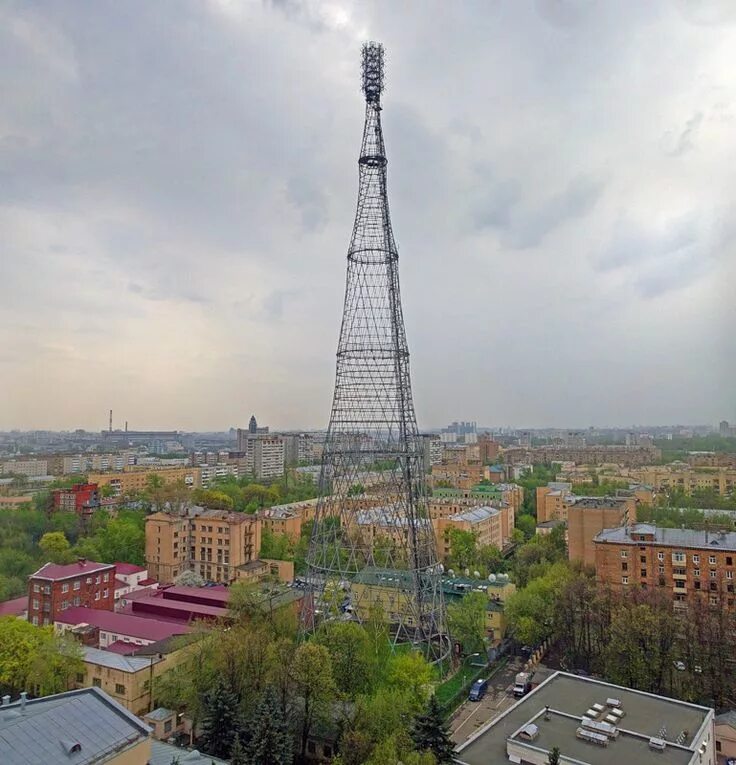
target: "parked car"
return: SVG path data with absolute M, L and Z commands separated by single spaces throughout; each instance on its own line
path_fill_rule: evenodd
M 482 678 L 475 681 L 471 687 L 468 698 L 469 701 L 480 701 L 486 694 L 488 687 L 488 680 Z

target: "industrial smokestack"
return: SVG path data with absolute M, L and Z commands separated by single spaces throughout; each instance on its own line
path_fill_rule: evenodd
M 109 411 L 109 432 L 112 432 L 113 428 L 113 411 L 111 408 Z

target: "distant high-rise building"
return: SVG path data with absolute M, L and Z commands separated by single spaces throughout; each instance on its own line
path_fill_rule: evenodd
M 729 422 L 724 420 L 719 423 L 719 434 L 722 436 L 727 437 L 731 434 L 731 430 Z
M 256 419 L 255 415 L 253 414 L 250 419 L 248 429 L 251 434 L 254 434 L 258 432 L 257 420 Z

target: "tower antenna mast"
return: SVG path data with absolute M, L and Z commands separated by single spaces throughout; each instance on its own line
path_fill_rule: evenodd
M 359 160 L 359 186 L 356 215 L 347 257 L 346 291 L 337 354 L 335 390 L 320 472 L 320 492 L 308 554 L 307 590 L 301 611 L 302 632 L 314 632 L 324 620 L 352 618 L 361 623 L 380 612 L 388 624 L 393 644 L 411 643 L 435 663 L 447 657 L 450 651 L 441 578 L 427 496 L 423 441 L 417 426 L 410 381 L 409 358 L 400 297 L 397 249 L 392 229 L 387 194 L 387 160 L 381 124 L 381 97 L 384 87 L 384 49 L 380 43 L 368 42 L 362 47 L 362 90 L 365 97 L 365 120 Z

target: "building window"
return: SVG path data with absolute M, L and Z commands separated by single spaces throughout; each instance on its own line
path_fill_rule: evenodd
M 663 565 L 659 565 L 661 566 L 658 566 L 658 573 L 660 574 L 664 574 L 665 572 L 665 568 Z
M 63 585 L 62 583 L 61 592 L 64 593 L 68 593 L 69 591 L 69 585 L 68 583 L 64 583 Z
M 729 571 L 726 571 L 726 579 L 733 579 L 733 571 Z
M 38 584 L 34 584 L 33 587 L 33 592 L 35 593 L 39 593 L 40 591 L 40 587 Z
M 81 601 L 80 600 L 80 596 L 79 598 L 78 596 L 73 598 L 73 605 L 75 606 L 79 606 Z
M 101 687 L 101 679 L 96 677 L 92 679 L 92 685 L 95 687 Z
M 647 561 L 646 556 L 642 555 L 640 557 L 640 563 L 645 564 L 646 564 Z
M 119 683 L 115 685 L 115 690 L 116 694 L 123 695 L 125 694 L 125 690 L 126 690 L 124 685 Z
M 91 577 L 87 577 L 86 580 L 86 584 L 88 584 L 88 585 L 92 583 L 92 579 Z
M 686 561 L 686 557 L 684 553 L 680 552 L 676 552 L 674 553 L 673 554 L 673 560 L 674 562 L 683 563 Z
M 621 567 L 622 571 L 627 571 L 628 569 L 628 563 L 626 562 L 622 562 Z
M 32 624 L 36 626 L 38 626 L 39 622 L 39 619 L 37 615 L 34 615 L 32 618 Z
M 69 608 L 69 603 L 67 600 L 63 600 L 61 604 L 61 609 L 62 611 L 67 610 L 68 606 Z
M 164 733 L 168 733 L 171 732 L 172 728 L 172 720 L 168 719 L 170 720 L 165 721 L 164 726 Z
M 658 556 L 657 556 L 659 561 L 663 561 L 664 559 L 664 553 L 662 552 L 658 552 Z
M 95 592 L 95 601 L 99 601 L 100 599 L 100 595 L 99 591 L 97 592 Z
M 700 580 L 696 580 L 694 583 L 694 587 L 696 590 L 700 590 L 701 588 L 701 584 Z
M 81 584 L 80 580 L 75 580 L 73 584 L 73 590 L 77 591 L 80 590 Z
M 621 557 L 622 559 L 626 559 L 628 557 L 628 553 L 626 550 L 622 550 L 621 553 Z
M 107 588 L 103 590 L 103 598 L 107 598 L 109 593 L 109 591 Z
M 105 582 L 109 582 L 109 573 L 105 573 L 103 577 L 103 581 Z
M 711 565 L 715 565 L 716 563 L 716 556 L 712 555 L 710 556 L 709 557 L 709 564 Z
M 85 677 L 84 673 L 76 673 L 76 681 L 79 683 L 83 683 L 85 679 Z
M 716 577 L 716 570 L 710 570 L 709 574 L 711 579 L 715 579 Z
M 34 610 L 38 610 L 39 608 L 39 600 L 37 599 L 33 599 L 32 603 L 32 607 Z
M 642 578 L 646 578 L 647 574 L 646 569 L 641 569 L 641 576 Z
M 694 564 L 699 564 L 699 560 L 700 558 L 699 554 L 696 554 L 692 555 L 692 560 Z
M 622 584 L 628 584 L 628 576 L 622 576 Z
M 710 605 L 717 605 L 717 600 L 718 602 L 717 596 L 710 596 L 709 599 Z
M 694 571 L 693 573 L 695 577 L 699 577 L 700 575 L 700 569 L 694 569 Z
M 732 564 L 732 560 L 733 560 L 731 556 L 727 556 L 726 559 L 726 564 L 727 566 L 731 566 Z

